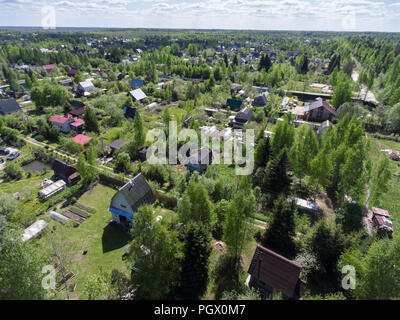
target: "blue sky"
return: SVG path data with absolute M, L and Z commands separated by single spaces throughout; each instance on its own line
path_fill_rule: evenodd
M 55 9 L 55 24 L 59 27 L 126 27 L 171 28 L 195 28 L 284 30 L 388 31 L 400 32 L 400 0 L 223 0 L 206 0 L 202 1 L 188 0 L 59 0 L 52 1 L 46 0 L 0 0 L 0 26 L 41 26 L 45 15 L 43 8 L 50 5 Z

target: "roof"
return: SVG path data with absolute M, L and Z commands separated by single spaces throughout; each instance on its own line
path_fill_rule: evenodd
M 305 111 L 310 111 L 322 107 L 331 113 L 336 116 L 336 110 L 331 107 L 328 103 L 321 98 L 317 98 L 316 100 L 307 107 L 306 107 Z
M 242 100 L 232 99 L 227 99 L 227 105 L 228 105 L 232 107 L 239 107 L 241 106 L 243 102 Z
M 373 214 L 376 215 L 382 216 L 389 217 L 390 215 L 388 211 L 380 208 L 377 208 L 373 207 L 372 210 Z
M 264 282 L 267 285 L 289 297 L 295 297 L 297 287 L 300 280 L 299 277 L 302 267 L 301 265 L 282 256 L 262 246 L 258 245 L 255 251 L 248 273 L 260 281 Z
M 151 188 L 144 177 L 140 172 L 139 174 L 119 189 L 120 194 L 121 193 L 132 208 L 133 211 L 137 211 L 137 210 L 141 205 L 153 203 L 155 200 L 155 198 Z
M 73 115 L 74 116 L 79 116 L 83 114 L 84 114 L 85 110 L 85 107 L 81 107 L 79 108 L 78 108 L 69 112 L 69 114 Z
M 88 143 L 88 142 L 92 140 L 92 137 L 81 134 L 77 134 L 79 135 L 76 135 L 73 139 L 74 142 L 80 144 L 80 145 L 84 145 Z
M 109 145 L 110 148 L 115 149 L 121 149 L 123 145 L 125 145 L 127 142 L 121 139 L 116 140 L 112 141 Z
M 318 206 L 316 202 L 314 202 L 299 198 L 288 196 L 288 200 L 290 201 L 294 201 L 295 204 L 300 207 L 304 209 L 306 209 L 314 211 L 318 211 Z
M 132 90 L 129 92 L 132 97 L 136 100 L 141 100 L 147 97 L 145 93 L 140 88 L 138 89 Z
M 142 87 L 144 82 L 143 80 L 137 79 L 132 79 L 131 82 L 131 86 L 134 87 Z
M 13 99 L 11 99 L 0 101 L 0 114 L 4 114 L 4 115 L 19 111 L 22 109 L 16 100 L 12 98 Z
M 244 108 L 238 112 L 235 118 L 236 121 L 245 122 L 251 121 L 252 117 L 252 113 L 251 110 L 247 107 Z
M 69 119 L 70 121 L 70 118 L 58 115 L 54 115 L 54 116 L 50 118 L 50 122 L 56 122 L 54 123 L 65 124 Z
M 68 71 L 68 75 L 76 75 L 78 71 L 74 69 L 72 69 Z
M 55 175 L 62 176 L 66 178 L 70 177 L 73 174 L 78 171 L 74 168 L 74 167 L 58 159 L 55 159 L 52 166 L 52 170 L 53 170 Z
M 85 124 L 85 121 L 82 119 L 74 119 L 74 123 L 73 121 L 70 125 L 76 127 L 80 126 Z
M 86 105 L 82 102 L 78 100 L 71 100 L 70 103 L 70 105 L 76 108 L 81 108 L 85 106 Z
M 86 80 L 84 81 L 79 83 L 79 85 L 83 90 L 88 91 L 93 90 L 95 88 L 93 84 L 90 80 Z
M 263 106 L 267 104 L 268 103 L 266 98 L 265 94 L 259 94 L 254 97 L 253 106 Z
M 57 181 L 43 189 L 38 193 L 43 196 L 47 196 L 55 192 L 56 191 L 61 189 L 65 187 L 66 183 L 64 180 L 59 180 Z
M 376 220 L 379 226 L 385 226 L 391 228 L 393 228 L 393 224 L 391 220 L 384 216 L 376 215 L 374 217 Z
M 27 241 L 31 239 L 42 231 L 48 224 L 48 223 L 43 220 L 38 220 L 29 227 L 25 229 L 23 234 L 22 236 L 22 240 L 23 242 Z
M 43 65 L 43 67 L 48 73 L 49 69 L 50 71 L 56 68 L 57 66 L 55 64 L 51 64 L 49 65 Z

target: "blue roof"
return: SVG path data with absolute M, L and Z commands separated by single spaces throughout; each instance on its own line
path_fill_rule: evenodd
M 109 208 L 109 212 L 122 216 L 124 216 L 131 219 L 134 219 L 134 216 L 131 214 L 115 208 L 111 207 Z
M 227 99 L 227 105 L 228 105 L 232 107 L 239 107 L 241 106 L 243 101 L 241 100 L 231 99 Z
M 143 80 L 137 79 L 132 79 L 131 82 L 131 86 L 134 87 L 142 87 L 144 82 Z

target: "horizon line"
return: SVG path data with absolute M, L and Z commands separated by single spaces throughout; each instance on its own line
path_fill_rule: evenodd
M 57 29 L 99 29 L 110 30 L 114 29 L 135 30 L 139 29 L 162 30 L 173 30 L 208 31 L 246 31 L 269 32 L 310 32 L 333 33 L 394 33 L 392 34 L 400 33 L 400 31 L 377 31 L 365 30 L 361 31 L 357 30 L 311 30 L 303 29 L 305 30 L 277 29 L 237 29 L 209 28 L 177 28 L 155 27 L 99 27 L 93 26 L 89 27 L 79 26 L 60 26 L 53 29 L 45 29 L 40 26 L 13 26 L 9 25 L 7 26 L 0 26 L 0 30 L 8 30 L 8 28 L 12 28 L 16 29 L 29 31 L 33 29 L 40 31 L 54 32 L 59 31 L 62 31 Z

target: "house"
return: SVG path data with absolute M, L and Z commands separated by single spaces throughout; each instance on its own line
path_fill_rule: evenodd
M 50 122 L 61 130 L 62 132 L 67 133 L 71 131 L 70 123 L 74 122 L 74 118 L 73 120 L 72 116 L 65 116 L 55 115 L 49 119 Z
M 390 219 L 390 215 L 388 211 L 383 209 L 373 207 L 372 210 L 372 221 L 373 227 L 375 227 L 377 231 L 378 235 L 382 236 L 386 235 L 390 238 L 392 238 L 393 234 L 393 224 L 391 220 Z
M 12 113 L 21 111 L 21 107 L 16 100 L 12 98 L 13 99 L 11 99 L 0 101 L 0 114 L 3 115 L 7 115 Z
M 212 153 L 211 149 L 205 146 L 204 146 L 199 149 L 197 153 L 188 158 L 188 162 L 184 165 L 192 172 L 197 171 L 201 174 L 207 170 L 207 166 L 212 163 Z
M 243 102 L 242 100 L 232 99 L 227 99 L 227 103 L 226 101 L 227 106 L 229 106 L 231 110 L 236 109 L 241 107 Z
M 290 260 L 279 254 L 262 246 L 258 245 L 256 249 L 248 271 L 250 278 L 248 284 L 250 288 L 254 288 L 264 298 L 270 297 L 275 292 L 281 292 L 284 299 L 299 299 L 303 292 L 306 283 L 299 278 L 302 266 L 295 262 Z
M 252 117 L 252 113 L 250 109 L 247 106 L 239 111 L 233 120 L 230 124 L 233 128 L 237 128 L 239 129 L 243 128 L 244 125 L 251 121 Z
M 264 94 L 259 94 L 254 97 L 253 104 L 251 104 L 255 107 L 261 107 L 267 105 L 268 101 L 267 103 L 266 95 Z
M 144 80 L 136 79 L 132 79 L 131 82 L 131 87 L 135 88 L 135 87 L 139 88 L 143 86 L 144 82 Z
M 59 180 L 63 180 L 65 182 L 69 185 L 72 185 L 79 181 L 80 177 L 79 172 L 72 166 L 58 159 L 55 159 L 52 166 L 52 170 L 54 171 L 54 178 Z
M 71 106 L 75 108 L 81 108 L 85 107 L 85 104 L 82 102 L 78 100 L 71 100 L 70 103 Z
M 147 152 L 152 150 L 149 148 L 151 147 L 146 146 L 141 148 L 140 148 L 138 152 L 139 159 L 142 161 L 146 161 L 147 159 Z
M 81 134 L 79 134 L 73 138 L 73 141 L 76 143 L 84 146 L 92 140 L 92 137 Z
M 68 71 L 67 74 L 69 77 L 74 77 L 78 72 L 78 70 L 72 69 Z
M 204 110 L 208 116 L 213 116 L 216 112 L 217 114 L 218 110 L 213 108 L 205 108 Z
M 305 107 L 305 110 L 304 119 L 308 121 L 322 122 L 328 120 L 332 120 L 332 118 L 336 116 L 336 110 L 331 107 L 328 103 L 321 98 L 317 98 L 316 101 L 315 101 L 308 106 Z
M 51 65 L 43 65 L 42 67 L 42 71 L 47 72 L 45 73 L 50 73 L 55 69 L 58 67 L 54 64 L 49 64 Z
M 71 86 L 72 88 L 73 84 L 73 81 L 70 79 L 66 79 L 64 80 L 60 80 L 59 83 L 60 85 L 65 86 Z
M 110 148 L 112 153 L 116 150 L 120 150 L 127 142 L 121 139 L 117 139 L 117 140 L 112 141 L 109 145 Z
M 70 123 L 70 125 L 71 129 L 79 133 L 83 132 L 83 130 L 85 122 L 83 119 L 74 119 L 74 121 Z
M 125 106 L 123 109 L 125 117 L 129 118 L 134 119 L 136 112 L 136 108 L 128 107 Z
M 145 99 L 147 97 L 145 93 L 139 88 L 140 89 L 131 90 L 128 95 L 130 95 L 133 99 L 135 101 L 139 101 Z
M 84 114 L 85 112 L 85 108 L 84 106 L 79 108 L 78 108 L 69 112 L 68 114 L 71 114 L 69 115 L 74 116 L 78 117 Z
M 92 80 L 86 80 L 84 81 L 79 83 L 77 91 L 82 95 L 86 95 L 91 94 L 89 93 L 95 89 L 95 87 L 91 81 Z
M 38 194 L 41 199 L 46 200 L 59 193 L 66 189 L 66 185 L 65 181 L 61 180 L 59 180 L 49 186 L 41 190 Z
M 155 197 L 153 193 L 151 188 L 144 177 L 140 172 L 139 174 L 119 189 L 117 193 L 112 197 L 109 209 L 112 215 L 112 221 L 119 224 L 129 228 L 132 227 L 134 216 L 140 206 L 148 204 L 152 204 L 155 200 Z

